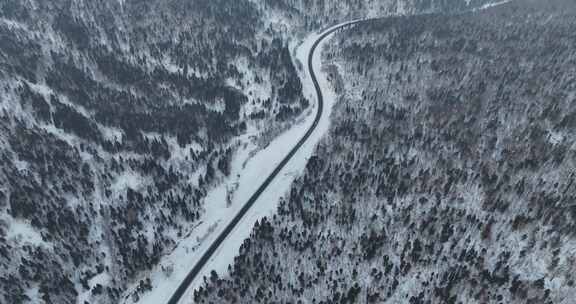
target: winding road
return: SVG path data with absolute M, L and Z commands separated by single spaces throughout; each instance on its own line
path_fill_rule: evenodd
M 315 116 L 314 121 L 303 136 L 283 159 L 255 192 L 242 207 L 239 211 L 209 247 L 183 280 L 168 302 L 168 304 L 177 304 L 195 279 L 222 244 L 236 227 L 270 184 L 278 175 L 285 166 L 308 140 L 316 129 L 324 114 L 324 97 L 314 69 L 313 59 L 318 46 L 329 36 L 335 32 L 349 26 L 373 21 L 381 18 L 370 18 L 346 22 L 329 27 L 320 33 L 314 42 L 308 53 L 307 68 L 315 89 L 318 103 L 317 112 Z M 480 10 L 510 2 L 510 0 L 503 0 L 503 1 L 483 6 Z
M 316 129 L 324 113 L 324 104 L 323 95 L 313 67 L 313 58 L 315 52 L 322 41 L 335 32 L 345 27 L 359 23 L 369 21 L 367 20 L 357 20 L 336 25 L 324 30 L 315 41 L 310 50 L 308 56 L 308 62 L 307 67 L 316 92 L 318 104 L 317 111 L 313 124 L 309 128 L 304 135 L 276 167 L 256 191 L 242 207 L 239 211 L 218 236 L 190 271 L 169 300 L 167 304 L 177 304 L 186 292 L 190 285 L 195 279 L 222 244 L 271 183 L 276 178 L 280 172 L 306 142 Z

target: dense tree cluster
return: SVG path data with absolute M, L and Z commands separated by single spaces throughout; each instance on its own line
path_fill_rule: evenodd
M 264 0 L 263 4 L 266 9 L 277 11 L 297 26 L 301 27 L 307 31 L 314 30 L 334 24 L 342 22 L 370 17 L 381 17 L 395 15 L 409 15 L 422 13 L 439 12 L 450 13 L 480 7 L 485 4 L 497 2 L 493 0 L 472 0 L 468 1 L 456 0 L 342 0 L 338 1 L 316 0 Z
M 333 65 L 332 77 L 342 98 L 336 107 L 331 130 L 275 215 L 258 223 L 244 244 L 226 276 L 213 274 L 193 296 L 196 303 L 565 303 L 572 302 L 576 287 L 574 283 L 576 221 L 574 173 L 576 160 L 574 122 L 576 83 L 576 5 L 568 0 L 541 1 L 523 0 L 479 12 L 448 16 L 435 15 L 392 18 L 358 26 L 337 36 L 324 54 L 325 61 Z

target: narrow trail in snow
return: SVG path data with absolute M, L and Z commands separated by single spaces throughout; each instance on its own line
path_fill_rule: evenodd
M 370 20 L 359 20 L 344 23 L 334 26 L 326 30 L 317 38 L 309 52 L 308 57 L 308 70 L 314 85 L 317 97 L 318 106 L 316 115 L 314 121 L 305 134 L 276 167 L 274 170 L 250 198 L 206 251 L 190 271 L 169 300 L 167 304 L 177 304 L 186 292 L 190 285 L 195 279 L 214 254 L 262 194 L 273 180 L 277 177 L 280 172 L 302 146 L 307 141 L 318 125 L 323 114 L 324 106 L 323 95 L 313 67 L 313 57 L 316 50 L 323 40 L 335 32 L 348 26 L 362 22 L 366 22 Z

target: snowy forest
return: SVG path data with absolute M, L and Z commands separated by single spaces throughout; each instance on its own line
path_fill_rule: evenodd
M 89 292 L 95 303 L 115 303 L 126 283 L 138 273 L 148 269 L 200 220 L 203 210 L 202 200 L 210 186 L 228 175 L 230 158 L 234 148 L 234 138 L 250 129 L 257 134 L 281 127 L 299 115 L 310 103 L 302 97 L 300 82 L 282 33 L 266 22 L 254 4 L 248 1 L 73 1 L 65 0 L 33 1 L 5 0 L 0 5 L 0 176 L 0 303 L 22 303 L 32 299 L 29 290 L 36 290 L 45 303 L 75 303 L 79 293 Z M 23 229 L 33 242 L 12 237 Z M 99 283 L 98 276 L 112 278 L 104 286 Z M 141 285 L 143 290 L 149 287 L 144 280 Z
M 203 221 L 208 190 L 230 178 L 231 163 L 243 137 L 250 137 L 262 147 L 302 118 L 315 102 L 305 97 L 300 76 L 303 63 L 294 60 L 293 48 L 303 37 L 335 23 L 362 18 L 386 17 L 337 33 L 323 52 L 323 63 L 338 98 L 329 131 L 274 215 L 258 222 L 227 273 L 212 273 L 191 300 L 200 303 L 571 303 L 574 293 L 576 194 L 575 176 L 576 78 L 576 6 L 572 0 L 518 0 L 492 8 L 470 11 L 498 1 L 478 0 L 0 0 L 0 303 L 118 303 L 132 284 L 138 286 L 128 299 L 135 302 L 153 287 L 147 274 Z
M 205 277 L 205 286 L 194 293 L 194 303 L 571 303 L 575 294 L 576 238 L 575 176 L 576 144 L 574 130 L 576 119 L 576 4 L 568 0 L 538 1 L 513 1 L 492 9 L 450 16 L 436 14 L 412 17 L 394 17 L 358 25 L 337 35 L 323 53 L 325 67 L 339 96 L 330 131 L 275 215 L 259 222 L 226 274 Z

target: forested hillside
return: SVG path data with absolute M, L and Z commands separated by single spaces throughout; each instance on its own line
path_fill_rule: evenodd
M 57 0 L 8 0 L 0 2 L 0 201 L 0 303 L 74 303 L 78 302 L 115 303 L 126 285 L 139 273 L 149 269 L 202 219 L 205 191 L 229 173 L 229 162 L 235 148 L 235 138 L 241 134 L 261 135 L 284 127 L 310 104 L 301 94 L 301 84 L 291 59 L 284 33 L 267 26 L 259 9 L 251 1 L 109 0 L 85 1 Z M 151 286 L 143 279 L 140 292 Z
M 458 12 L 470 9 L 479 8 L 484 5 L 498 2 L 494 0 L 342 0 L 336 1 L 314 0 L 263 0 L 264 12 L 275 12 L 287 20 L 290 24 L 304 33 L 338 23 L 352 20 L 369 18 L 382 17 L 394 15 L 410 15 L 435 12 Z
M 574 269 L 576 265 L 576 187 L 574 180 L 576 153 L 576 3 L 569 0 L 520 0 L 486 10 L 452 16 L 434 15 L 389 18 L 358 26 L 337 35 L 324 52 L 324 61 L 340 99 L 333 116 L 331 130 L 275 215 L 260 222 L 245 242 L 228 275 L 219 277 L 215 272 L 193 297 L 198 303 L 573 303 L 576 291 Z

